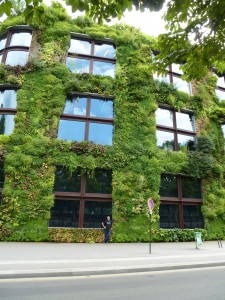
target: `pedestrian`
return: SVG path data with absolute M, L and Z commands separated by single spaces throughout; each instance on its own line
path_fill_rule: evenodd
M 104 233 L 105 235 L 103 243 L 107 243 L 109 242 L 110 234 L 111 234 L 112 222 L 110 218 L 110 216 L 107 216 L 105 221 L 103 223 L 102 221 L 102 226 L 104 229 Z

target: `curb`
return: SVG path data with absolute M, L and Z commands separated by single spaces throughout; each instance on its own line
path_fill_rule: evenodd
M 186 265 L 166 266 L 141 268 L 137 268 L 111 269 L 93 270 L 77 271 L 66 271 L 46 272 L 24 273 L 2 274 L 0 274 L 0 279 L 5 279 L 28 278 L 36 278 L 53 277 L 85 276 L 104 275 L 119 274 L 149 272 L 163 271 L 189 269 L 196 269 L 214 267 L 225 266 L 225 262 L 220 262 L 216 263 L 212 263 L 194 264 Z

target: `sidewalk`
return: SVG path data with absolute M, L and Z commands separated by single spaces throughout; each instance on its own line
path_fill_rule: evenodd
M 197 268 L 215 266 L 225 266 L 225 243 L 223 243 L 223 248 L 219 248 L 217 241 L 204 242 L 197 250 L 194 242 L 174 243 L 151 243 L 151 255 L 148 243 L 138 243 L 84 244 L 62 243 L 32 243 L 0 242 L 0 279 L 7 278 L 47 277 L 64 276 L 76 276 L 138 272 L 164 270 L 190 268 Z

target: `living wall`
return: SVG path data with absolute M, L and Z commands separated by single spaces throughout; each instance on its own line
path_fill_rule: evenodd
M 41 25 L 33 24 L 33 48 L 39 51 L 34 51 L 25 67 L 0 66 L 0 83 L 20 86 L 17 95 L 18 104 L 14 131 L 10 136 L 0 135 L 0 155 L 4 162 L 5 178 L 2 204 L 0 208 L 0 240 L 88 242 L 98 242 L 102 240 L 102 232 L 97 230 L 69 229 L 48 229 L 48 221 L 50 217 L 50 211 L 54 201 L 53 193 L 55 165 L 64 164 L 71 172 L 78 168 L 91 174 L 96 167 L 113 170 L 113 242 L 134 242 L 149 241 L 149 226 L 147 200 L 151 196 L 156 203 L 152 220 L 155 241 L 189 240 L 192 233 L 158 230 L 159 217 L 158 213 L 159 201 L 160 173 L 165 172 L 180 173 L 194 175 L 203 179 L 203 211 L 206 221 L 205 238 L 215 238 L 216 234 L 225 235 L 224 221 L 225 215 L 223 173 L 224 175 L 224 142 L 220 124 L 223 120 L 224 109 L 215 96 L 214 90 L 216 82 L 211 74 L 200 82 L 195 83 L 194 97 L 178 91 L 171 85 L 154 82 L 151 70 L 151 53 L 154 46 L 154 39 L 144 35 L 137 29 L 125 25 L 99 26 L 83 16 L 72 20 L 59 4 L 54 3 L 43 15 Z M 63 110 L 67 95 L 76 92 L 87 92 L 107 96 L 114 96 L 114 138 L 112 147 L 97 145 L 87 142 L 70 142 L 57 139 L 57 133 L 60 116 Z M 82 74 L 72 74 L 65 64 L 66 57 L 70 42 L 70 32 L 84 33 L 93 38 L 110 38 L 114 40 L 117 49 L 116 60 L 116 79 L 105 76 Z M 169 152 L 156 148 L 156 134 L 155 113 L 158 103 L 168 104 L 177 109 L 186 108 L 193 109 L 196 114 L 198 133 L 197 151 L 193 153 L 183 152 Z M 23 15 L 8 19 L 0 25 L 0 32 L 4 31 L 7 27 L 24 24 Z

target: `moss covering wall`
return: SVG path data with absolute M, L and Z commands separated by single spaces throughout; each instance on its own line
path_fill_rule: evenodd
M 95 24 L 85 17 L 71 19 L 59 4 L 53 4 L 44 14 L 40 25 L 33 24 L 33 35 L 30 59 L 26 67 L 12 67 L 0 65 L 0 83 L 18 85 L 17 100 L 18 104 L 14 132 L 9 136 L 0 136 L 0 157 L 4 160 L 5 178 L 2 204 L 0 210 L 0 240 L 51 241 L 97 242 L 102 240 L 102 232 L 97 230 L 69 229 L 48 229 L 48 222 L 54 199 L 53 193 L 55 166 L 62 163 L 72 171 L 79 167 L 84 171 L 91 173 L 97 167 L 113 170 L 113 219 L 115 220 L 113 228 L 113 241 L 118 242 L 128 242 L 149 241 L 147 198 L 152 197 L 156 203 L 152 217 L 154 241 L 190 240 L 193 234 L 184 230 L 158 230 L 160 173 L 165 172 L 187 174 L 202 178 L 203 182 L 203 212 L 206 222 L 205 238 L 215 238 L 217 234 L 225 236 L 224 142 L 220 125 L 224 120 L 225 106 L 217 101 L 214 90 L 217 83 L 211 73 L 200 82 L 193 82 L 194 96 L 177 91 L 172 85 L 154 82 L 151 70 L 151 53 L 155 41 L 134 28 L 122 25 L 102 26 Z M 114 96 L 114 139 L 112 147 L 97 145 L 87 142 L 69 142 L 56 139 L 60 115 L 63 111 L 67 95 L 75 92 L 94 93 L 104 96 Z M 87 34 L 92 38 L 109 38 L 114 40 L 117 49 L 116 60 L 116 79 L 96 75 L 72 74 L 65 64 L 71 32 Z M 167 152 L 156 147 L 156 135 L 155 112 L 159 103 L 168 104 L 176 109 L 187 108 L 195 111 L 198 137 L 197 152 Z M 22 15 L 8 19 L 0 25 L 0 33 L 8 27 L 25 24 Z

